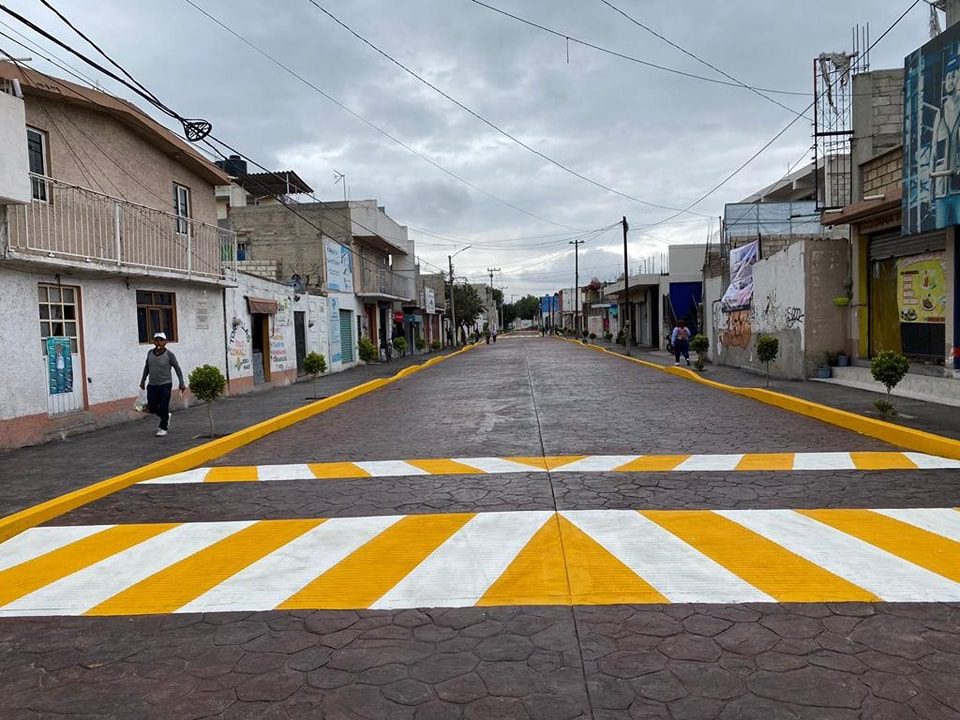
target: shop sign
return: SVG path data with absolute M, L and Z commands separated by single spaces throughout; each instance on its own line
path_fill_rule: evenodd
M 945 323 L 947 294 L 945 253 L 941 251 L 906 257 L 898 259 L 897 297 L 900 320 L 904 323 Z
M 393 315 L 393 320 L 397 323 L 402 323 L 404 320 L 404 313 L 401 311 L 396 311 Z

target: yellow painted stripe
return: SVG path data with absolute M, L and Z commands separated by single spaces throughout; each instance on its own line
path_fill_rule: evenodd
M 484 471 L 466 464 L 449 459 L 418 459 L 406 461 L 410 464 L 431 474 L 441 475 L 450 474 L 485 474 Z
M 536 468 L 549 471 L 582 459 L 588 456 L 584 455 L 573 455 L 569 456 L 541 456 L 537 457 L 515 456 L 503 458 L 506 460 L 528 465 Z
M 168 613 L 174 611 L 260 559 L 322 523 L 322 519 L 305 520 L 275 520 L 258 522 L 198 552 L 131 586 L 88 611 L 87 615 L 111 615 Z
M 647 471 L 651 472 L 660 471 L 669 471 L 673 470 L 683 462 L 688 459 L 691 455 L 645 455 L 623 465 L 614 468 L 613 472 L 624 472 Z
M 568 571 L 572 600 L 575 604 L 668 604 L 669 600 L 593 539 L 562 516 L 558 517 Z
M 216 482 L 237 482 L 258 481 L 258 466 L 223 466 L 221 467 L 212 467 L 206 474 L 204 481 L 209 483 Z
M 871 544 L 912 563 L 937 573 L 956 582 L 960 582 L 960 543 L 914 526 L 868 510 L 825 509 L 821 510 L 796 510 L 800 513 Z
M 23 596 L 149 539 L 178 525 L 177 523 L 125 525 L 114 526 L 31 560 L 0 572 L 0 606 L 5 605 Z
M 643 511 L 642 514 L 747 582 L 781 602 L 878 601 L 878 597 L 735 522 L 709 511 Z
M 766 453 L 764 454 L 746 454 L 737 465 L 736 470 L 741 471 L 761 471 L 792 470 L 794 466 L 795 453 Z
M 326 463 L 316 463 L 308 464 L 309 470 L 319 479 L 340 479 L 366 477 L 370 477 L 369 473 L 353 463 L 349 462 L 328 462 Z
M 896 452 L 851 452 L 850 455 L 856 467 L 861 470 L 913 469 L 917 469 L 917 465 L 902 453 Z
M 279 605 L 277 609 L 351 609 L 368 607 L 398 583 L 438 547 L 473 517 L 476 513 L 454 513 L 452 514 L 406 516 L 357 550 Z
M 569 604 L 570 596 L 558 525 L 555 519 L 551 519 L 540 528 L 502 574 L 487 590 L 477 603 L 478 606 L 523 605 L 548 605 Z

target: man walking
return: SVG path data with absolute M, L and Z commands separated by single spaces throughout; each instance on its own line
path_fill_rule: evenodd
M 172 351 L 166 349 L 167 339 L 165 333 L 159 332 L 154 335 L 154 348 L 148 352 L 140 385 L 141 390 L 146 387 L 149 411 L 160 418 L 160 424 L 155 436 L 162 437 L 167 435 L 170 415 L 169 408 L 172 389 L 172 374 L 171 370 L 175 370 L 179 380 L 179 390 L 181 398 L 185 390 L 183 374 L 176 357 Z

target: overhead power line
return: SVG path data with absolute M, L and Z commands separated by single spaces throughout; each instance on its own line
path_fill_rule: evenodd
M 576 37 L 568 33 L 559 31 L 501 9 L 480 0 L 470 0 L 475 4 L 507 17 L 565 40 L 594 50 L 648 67 L 688 78 L 730 87 L 745 87 L 767 93 L 775 94 L 810 97 L 811 93 L 804 92 L 779 90 L 745 85 L 739 82 L 730 82 L 696 74 L 657 64 L 604 47 Z
M 742 81 L 713 64 L 701 58 L 692 52 L 687 50 L 660 33 L 635 18 L 608 0 L 600 0 L 606 5 L 632 23 L 643 29 L 693 59 L 727 78 L 737 85 L 782 108 L 791 113 L 805 116 L 806 111 L 800 112 L 771 97 L 763 91 Z
M 455 105 L 499 134 L 566 173 L 571 175 L 596 187 L 639 204 L 660 209 L 684 212 L 677 208 L 645 200 L 619 190 L 596 180 L 564 164 L 530 145 L 454 97 L 385 51 L 341 20 L 315 0 L 306 0 L 314 7 L 359 40 L 383 57 Z

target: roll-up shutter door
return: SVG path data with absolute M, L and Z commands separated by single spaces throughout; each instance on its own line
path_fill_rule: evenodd
M 933 251 L 941 251 L 946 249 L 945 235 L 941 233 L 929 235 L 902 237 L 898 231 L 878 234 L 871 238 L 868 252 L 868 256 L 871 261 L 897 257 L 905 257 Z
M 352 314 L 349 310 L 339 310 L 341 353 L 341 361 L 346 363 L 354 361 L 353 352 Z

